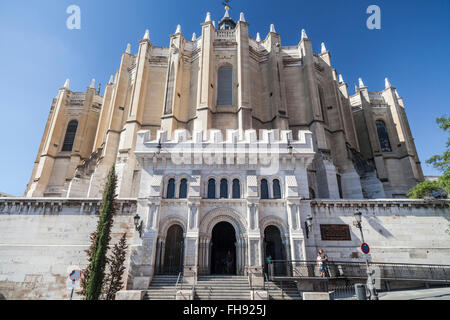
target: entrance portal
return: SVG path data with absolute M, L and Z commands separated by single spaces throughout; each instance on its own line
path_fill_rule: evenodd
M 211 274 L 216 275 L 236 275 L 236 233 L 234 227 L 229 223 L 225 222 L 221 222 L 216 225 L 213 230 L 212 235 L 211 260 Z
M 265 264 L 265 272 L 268 273 L 268 267 L 267 258 L 270 257 L 270 260 L 274 261 L 275 260 L 285 260 L 285 252 L 284 247 L 282 242 L 280 230 L 275 226 L 268 226 L 265 230 L 264 235 L 264 239 L 265 255 L 266 259 Z M 283 265 L 279 263 L 274 265 L 274 269 L 273 271 L 275 276 L 281 276 L 286 274 Z
M 184 240 L 183 229 L 178 225 L 173 225 L 168 230 L 166 239 L 164 255 L 164 263 L 161 272 L 163 274 L 177 275 L 183 271 Z

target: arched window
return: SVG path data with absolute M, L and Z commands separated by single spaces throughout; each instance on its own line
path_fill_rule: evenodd
M 239 199 L 241 198 L 240 181 L 238 179 L 234 179 L 233 182 L 233 186 L 232 193 L 233 199 Z
M 233 106 L 233 68 L 230 66 L 222 66 L 218 71 L 218 81 L 217 104 L 219 106 Z
M 261 188 L 260 195 L 261 199 L 269 199 L 268 181 L 266 179 L 262 179 L 261 182 Z
M 180 184 L 179 197 L 181 199 L 186 199 L 187 197 L 187 179 L 182 179 Z
M 220 198 L 223 199 L 227 199 L 228 197 L 228 181 L 226 179 L 222 179 L 220 185 Z
M 281 199 L 281 192 L 280 181 L 278 179 L 274 179 L 276 180 L 273 180 L 273 195 L 274 199 Z
M 73 146 L 75 139 L 77 131 L 78 125 L 78 121 L 74 120 L 72 120 L 68 125 L 63 145 L 62 152 L 70 152 L 73 150 Z
M 174 180 L 173 178 L 169 180 L 167 188 L 167 199 L 175 199 L 175 178 Z
M 380 120 L 379 119 L 376 123 L 379 140 L 381 147 L 381 151 L 384 152 L 392 152 L 392 149 L 388 133 L 387 128 L 384 122 Z
M 215 179 L 210 179 L 208 183 L 208 199 L 215 199 L 216 197 L 216 190 Z

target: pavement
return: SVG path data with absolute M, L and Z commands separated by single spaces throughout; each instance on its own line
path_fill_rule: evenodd
M 441 288 L 425 289 L 413 290 L 397 291 L 385 292 L 379 293 L 379 300 L 450 300 L 450 287 L 445 288 Z

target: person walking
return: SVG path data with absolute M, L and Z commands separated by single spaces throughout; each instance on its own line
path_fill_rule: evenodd
M 316 262 L 317 260 L 316 264 L 319 272 L 320 277 L 324 277 L 323 268 L 323 263 L 322 261 L 320 252 L 318 252 L 317 255 Z
M 320 259 L 321 263 L 321 277 L 327 277 L 328 275 L 328 270 L 327 266 L 329 258 L 328 257 L 326 253 L 325 253 L 323 249 L 320 249 L 319 254 Z

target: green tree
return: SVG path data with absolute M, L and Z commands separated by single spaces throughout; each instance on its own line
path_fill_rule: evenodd
M 128 247 L 127 242 L 127 235 L 128 234 L 124 233 L 118 244 L 115 244 L 112 253 L 112 257 L 108 259 L 109 265 L 109 272 L 106 277 L 105 280 L 104 295 L 106 300 L 115 300 L 116 293 L 122 289 L 124 284 L 123 277 L 126 269 L 125 264 L 126 256 Z
M 445 192 L 447 195 L 450 194 L 450 137 L 449 137 L 446 145 L 446 149 L 443 155 L 437 155 L 428 160 L 427 163 L 432 165 L 437 169 L 443 173 L 443 176 L 438 179 L 438 181 L 433 182 L 427 181 L 420 183 L 408 193 L 408 197 L 415 199 L 422 199 L 426 197 L 432 196 L 437 193 L 441 192 L 441 193 Z M 450 118 L 444 116 L 437 119 L 437 123 L 441 129 L 450 134 Z
M 108 181 L 104 193 L 100 217 L 97 228 L 97 235 L 95 242 L 92 258 L 89 269 L 89 278 L 86 291 L 86 300 L 99 300 L 101 296 L 103 285 L 104 287 L 105 270 L 107 262 L 107 256 L 108 246 L 111 239 L 111 230 L 113 223 L 113 219 L 115 212 L 115 204 L 117 179 L 114 166 L 109 173 Z
M 79 293 L 81 295 L 86 296 L 86 292 L 89 279 L 89 270 L 93 255 L 97 236 L 97 232 L 96 231 L 91 234 L 90 238 L 91 240 L 91 244 L 88 250 L 85 250 L 86 255 L 87 253 L 88 259 L 88 263 L 87 267 L 83 270 L 82 271 L 81 275 L 80 284 L 81 289 Z

